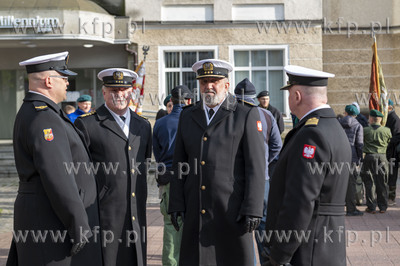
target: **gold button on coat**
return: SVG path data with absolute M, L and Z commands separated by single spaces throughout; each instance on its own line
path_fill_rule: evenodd
M 133 216 L 132 215 L 132 220 L 135 221 L 135 217 Z
M 205 190 L 206 188 L 207 187 L 203 185 L 202 187 L 201 185 L 201 190 Z
M 202 211 L 201 209 L 201 213 L 204 214 L 207 212 L 203 209 Z
M 207 137 L 205 137 L 204 136 L 203 141 L 207 141 Z
M 132 193 L 132 197 L 135 197 L 135 193 L 133 191 Z
M 128 148 L 129 151 L 132 149 L 130 145 Z
M 133 175 L 135 172 L 135 170 L 133 169 L 131 171 Z
M 205 161 L 201 161 L 201 165 L 205 165 Z

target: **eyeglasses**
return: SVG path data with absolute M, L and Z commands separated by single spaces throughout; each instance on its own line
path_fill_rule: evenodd
M 66 82 L 68 82 L 68 77 L 66 76 L 48 76 L 50 77 L 61 78 Z

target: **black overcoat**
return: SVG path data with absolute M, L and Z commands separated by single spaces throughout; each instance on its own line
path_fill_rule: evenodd
M 79 117 L 75 122 L 76 127 L 81 130 L 87 142 L 94 164 L 98 168 L 96 176 L 99 194 L 100 214 L 100 221 L 103 234 L 107 240 L 103 245 L 104 265 L 146 265 L 146 216 L 147 182 L 146 159 L 151 157 L 151 127 L 148 121 L 131 111 L 129 138 L 127 138 L 122 130 L 106 107 L 102 105 L 95 112 Z
M 271 257 L 280 264 L 289 262 L 293 265 L 312 265 L 337 266 L 346 264 L 344 217 L 344 209 L 351 159 L 351 148 L 347 137 L 331 108 L 325 108 L 314 111 L 302 119 L 287 135 L 273 175 L 271 179 L 267 213 L 266 230 L 266 236 L 271 236 L 271 240 L 268 244 L 271 250 Z M 305 238 L 301 241 L 302 233 Z
M 244 103 L 237 103 L 235 98 L 229 94 L 207 127 L 202 101 L 186 108 L 181 112 L 176 140 L 173 166 L 174 170 L 174 177 L 171 182 L 169 212 L 185 212 L 185 218 L 180 253 L 180 265 L 252 265 L 254 257 L 252 233 L 246 233 L 244 229 L 244 219 L 239 219 L 246 215 L 262 217 L 265 175 L 265 152 L 262 128 L 258 128 L 257 123 L 261 124 L 257 107 L 252 107 Z M 182 170 L 182 179 L 179 179 L 178 168 Z
M 386 125 L 385 126 L 389 128 L 390 128 L 392 136 L 392 137 L 388 145 L 386 153 L 387 154 L 387 158 L 390 162 L 391 158 L 394 158 L 399 159 L 400 155 L 398 151 L 396 151 L 396 148 L 400 142 L 400 119 L 394 110 L 390 112 L 389 113 L 387 119 Z
M 90 164 L 89 154 L 83 140 L 74 126 L 63 112 L 58 105 L 45 96 L 34 93 L 28 93 L 15 119 L 13 142 L 16 165 L 20 182 L 14 210 L 14 245 L 9 254 L 9 266 L 18 259 L 18 265 L 102 265 L 102 259 L 100 243 L 91 230 L 98 230 L 99 220 L 96 185 L 93 173 L 88 173 L 80 164 Z M 87 237 L 90 242 L 75 256 L 69 256 L 73 241 L 79 241 L 82 235 Z M 23 236 L 27 233 L 27 241 L 16 236 Z M 60 238 L 55 241 L 57 234 Z M 40 239 L 39 234 L 45 237 Z

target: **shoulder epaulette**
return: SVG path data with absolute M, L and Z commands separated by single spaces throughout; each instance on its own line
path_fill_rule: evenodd
M 33 104 L 35 108 L 36 111 L 40 111 L 48 109 L 48 107 L 46 103 L 40 102 L 33 102 Z
M 138 116 L 146 120 L 148 120 L 148 118 L 136 113 Z
M 315 117 L 311 117 L 313 118 L 310 118 L 306 121 L 305 126 L 317 126 L 319 122 L 319 118 Z
M 90 113 L 83 114 L 80 116 L 78 117 L 85 117 L 90 116 L 96 113 L 95 109 L 94 111 L 88 112 Z
M 258 107 L 256 105 L 250 102 L 246 101 L 242 99 L 239 99 L 239 101 L 249 106 L 254 107 Z

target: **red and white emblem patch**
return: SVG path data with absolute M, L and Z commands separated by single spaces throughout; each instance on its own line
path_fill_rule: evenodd
M 261 121 L 257 121 L 257 127 L 258 131 L 260 131 L 261 133 L 262 129 L 262 125 Z
M 47 141 L 52 141 L 54 138 L 53 131 L 52 133 L 52 128 L 48 128 L 50 129 L 43 129 L 44 135 L 44 139 Z
M 307 159 L 311 159 L 314 158 L 315 153 L 316 149 L 316 147 L 311 145 L 305 144 L 303 150 L 303 157 Z

